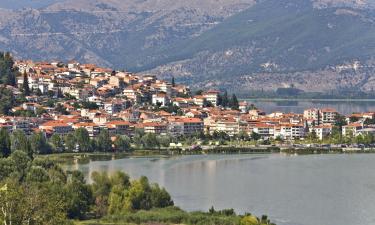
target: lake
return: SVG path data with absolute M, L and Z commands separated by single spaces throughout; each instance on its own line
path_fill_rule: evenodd
M 288 113 L 292 112 L 297 113 L 303 113 L 304 109 L 309 108 L 334 108 L 339 112 L 343 114 L 350 114 L 354 112 L 364 112 L 375 111 L 375 101 L 371 100 L 245 100 L 268 113 L 279 111 Z
M 108 161 L 92 161 L 88 164 L 71 166 L 74 169 L 78 169 L 84 172 L 86 176 L 94 171 L 105 171 L 112 172 L 117 170 L 126 171 L 133 179 L 143 175 L 147 176 L 152 182 L 156 182 L 163 186 L 171 193 L 176 205 L 186 210 L 207 210 L 213 205 L 216 209 L 233 208 L 239 213 L 250 212 L 258 216 L 266 214 L 279 225 L 375 225 L 375 154 L 356 154 L 289 156 L 278 154 L 270 154 L 268 155 L 211 155 L 181 156 L 170 158 L 131 158 Z

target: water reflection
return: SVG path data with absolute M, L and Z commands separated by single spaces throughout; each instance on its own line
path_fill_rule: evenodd
M 275 154 L 270 155 L 220 155 L 175 157 L 170 159 L 155 160 L 148 158 L 139 158 L 97 162 L 92 161 L 88 164 L 78 166 L 87 176 L 94 171 L 105 171 L 110 173 L 119 170 L 127 172 L 133 179 L 145 175 L 153 182 L 157 182 L 168 189 L 176 204 L 186 210 L 208 210 L 212 205 L 216 208 L 233 208 L 238 212 L 251 212 L 258 215 L 267 214 L 279 225 L 341 225 L 346 224 L 371 225 L 375 224 L 375 172 L 375 154 L 341 155 L 313 155 L 292 157 Z

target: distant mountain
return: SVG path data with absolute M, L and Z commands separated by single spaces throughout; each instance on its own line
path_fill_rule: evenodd
M 1 0 L 0 3 L 0 8 L 9 9 L 13 9 L 15 10 L 25 8 L 39 8 L 46 7 L 54 3 L 56 3 L 64 0 Z
M 37 60 L 52 59 L 68 60 L 72 59 L 128 70 L 154 73 L 166 78 L 174 76 L 180 81 L 186 82 L 197 88 L 223 88 L 240 93 L 245 93 L 250 90 L 273 90 L 291 85 L 307 91 L 321 91 L 355 89 L 370 92 L 375 86 L 374 60 L 375 46 L 375 0 L 200 0 L 66 0 L 51 4 L 39 9 L 28 9 L 13 11 L 0 10 L 0 49 L 13 51 L 17 57 Z

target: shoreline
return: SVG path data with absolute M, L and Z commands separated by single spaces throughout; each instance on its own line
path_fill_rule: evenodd
M 286 149 L 271 147 L 265 149 L 255 148 L 237 148 L 225 146 L 221 146 L 209 151 L 205 150 L 200 151 L 182 152 L 184 153 L 167 150 L 140 150 L 140 152 L 136 151 L 132 153 L 114 152 L 100 152 L 78 153 L 58 153 L 46 155 L 39 155 L 40 158 L 46 158 L 62 164 L 86 164 L 92 161 L 106 161 L 117 160 L 127 158 L 153 158 L 157 159 L 164 158 L 168 159 L 169 158 L 178 156 L 205 155 L 240 155 L 271 154 L 277 154 L 292 155 L 296 156 L 300 155 L 341 154 L 375 154 L 375 149 L 358 149 L 348 150 L 340 148 L 335 149 L 313 148 L 308 148 L 304 149 L 298 148 L 284 148 Z

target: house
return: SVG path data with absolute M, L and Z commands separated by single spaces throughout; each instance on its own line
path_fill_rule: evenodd
M 83 128 L 87 130 L 89 134 L 90 137 L 94 137 L 98 135 L 100 131 L 100 127 L 97 124 L 89 122 L 81 122 L 79 123 L 73 124 L 72 127 L 75 130 L 81 128 Z
M 167 129 L 168 127 L 166 123 L 150 122 L 149 123 L 145 123 L 141 124 L 141 128 L 142 126 L 145 133 L 153 133 L 159 135 L 166 135 L 167 133 Z
M 57 120 L 53 120 L 44 123 L 39 126 L 39 129 L 43 131 L 48 133 L 49 132 L 53 134 L 64 135 L 68 134 L 73 131 L 72 125 L 71 125 L 66 122 Z
M 110 134 L 115 135 L 125 135 L 132 136 L 134 132 L 134 128 L 133 124 L 127 121 L 119 120 L 115 120 L 113 121 L 107 122 L 105 125 L 108 130 Z
M 207 101 L 208 102 L 212 103 L 213 106 L 217 106 L 218 104 L 218 100 L 220 92 L 215 90 L 210 90 L 206 92 L 203 92 L 202 94 L 203 96 Z
M 337 118 L 339 114 L 336 110 L 328 108 L 324 108 L 326 109 L 321 109 L 320 112 L 321 123 L 331 123 L 331 124 L 335 123 Z
M 316 126 L 315 126 L 310 129 L 309 132 L 315 132 L 316 136 L 321 140 L 323 140 L 323 138 L 329 136 L 332 132 L 332 127 L 334 127 L 330 124 L 324 124 Z
M 301 124 L 285 124 L 280 126 L 280 130 L 279 134 L 275 134 L 275 136 L 279 136 L 285 139 L 296 139 L 303 138 L 305 135 L 305 130 L 303 125 Z
M 175 119 L 170 120 L 168 129 L 170 134 L 174 136 L 187 135 L 192 135 L 203 132 L 204 130 L 204 124 L 202 120 L 198 118 L 175 118 Z
M 205 104 L 207 100 L 205 99 L 207 98 L 201 95 L 197 95 L 193 97 L 194 104 L 200 106 L 198 107 L 203 107 Z
M 345 136 L 356 136 L 357 132 L 362 129 L 363 129 L 363 125 L 360 123 L 352 123 L 347 125 L 346 125 L 342 127 L 342 135 Z
M 274 125 L 267 124 L 263 123 L 258 123 L 253 127 L 252 131 L 258 134 L 262 137 L 265 138 L 269 138 L 274 136 L 275 130 Z
M 168 94 L 162 93 L 156 93 L 158 94 L 153 94 L 152 97 L 152 104 L 154 105 L 158 105 L 158 104 L 163 107 L 170 103 L 169 99 L 167 95 Z

